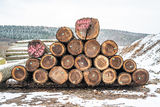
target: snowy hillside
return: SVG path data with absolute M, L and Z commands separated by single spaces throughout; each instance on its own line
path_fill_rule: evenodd
M 150 35 L 142 39 L 136 41 L 129 46 L 122 49 L 123 50 L 119 53 L 124 57 L 122 58 L 127 59 L 129 58 L 134 59 L 137 63 L 137 67 L 140 68 L 144 68 L 148 70 L 151 74 L 151 78 L 151 79 L 156 77 L 154 76 L 152 76 L 152 74 L 160 74 L 160 34 L 156 34 L 158 35 Z M 158 75 L 156 75 L 157 78 Z

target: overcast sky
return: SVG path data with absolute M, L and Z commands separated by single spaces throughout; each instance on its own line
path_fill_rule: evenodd
M 146 33 L 160 33 L 160 0 L 0 0 L 0 25 L 20 25 L 43 26 L 49 26 L 56 27 L 65 26 L 74 27 L 76 20 L 83 17 L 91 17 L 98 18 L 100 23 L 100 28 L 113 29 L 126 30 L 128 31 Z

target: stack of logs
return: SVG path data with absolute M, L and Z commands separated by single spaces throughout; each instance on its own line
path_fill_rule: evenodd
M 83 82 L 89 86 L 96 86 L 101 83 L 110 85 L 115 83 L 121 85 L 131 85 L 131 83 L 142 85 L 146 84 L 149 78 L 148 72 L 144 69 L 137 69 L 135 61 L 131 59 L 128 59 L 124 61 L 122 57 L 116 54 L 118 51 L 118 47 L 115 42 L 111 40 L 107 40 L 100 45 L 96 39 L 99 33 L 100 28 L 98 20 L 94 18 L 83 18 L 76 21 L 75 30 L 78 39 L 75 38 L 71 29 L 67 27 L 63 27 L 59 28 L 56 34 L 56 39 L 57 37 L 58 42 L 54 42 L 49 49 L 47 47 L 42 41 L 38 40 L 32 40 L 28 45 L 28 53 L 30 57 L 26 62 L 26 66 L 15 66 L 12 70 L 12 76 L 15 80 L 20 81 L 24 81 L 28 79 L 38 84 L 43 84 L 47 82 L 47 81 L 51 81 L 57 84 L 61 85 L 68 81 L 72 84 L 77 85 Z

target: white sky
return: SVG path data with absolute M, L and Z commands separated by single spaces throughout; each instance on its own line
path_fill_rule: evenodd
M 134 32 L 151 33 L 160 33 L 160 0 L 0 0 L 0 25 L 23 25 L 42 26 L 46 26 L 59 27 L 63 26 L 74 27 L 76 20 L 83 17 L 94 17 L 99 19 L 100 24 L 100 28 L 125 30 Z

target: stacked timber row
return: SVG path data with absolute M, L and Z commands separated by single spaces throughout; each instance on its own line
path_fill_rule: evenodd
M 118 50 L 118 46 L 115 42 L 111 40 L 107 40 L 100 45 L 96 39 L 98 36 L 100 28 L 98 20 L 93 18 L 83 18 L 76 21 L 75 30 L 76 34 L 79 39 L 74 36 L 72 30 L 67 27 L 63 27 L 59 28 L 56 34 L 57 41 L 50 45 L 50 49 L 49 50 L 42 41 L 38 40 L 34 40 L 29 42 L 28 49 L 28 53 L 30 57 L 26 62 L 26 66 L 15 66 L 12 70 L 12 76 L 15 80 L 20 81 L 24 81 L 26 80 L 33 81 L 38 84 L 43 84 L 47 82 L 53 82 L 59 85 L 66 83 L 66 82 L 75 85 L 82 83 L 86 84 L 89 86 L 96 86 L 102 83 L 109 85 L 118 84 L 123 86 L 127 85 L 131 85 L 131 83 L 142 85 L 146 84 L 149 78 L 148 72 L 144 69 L 138 69 L 134 60 L 130 59 L 124 60 L 121 56 L 117 55 Z

